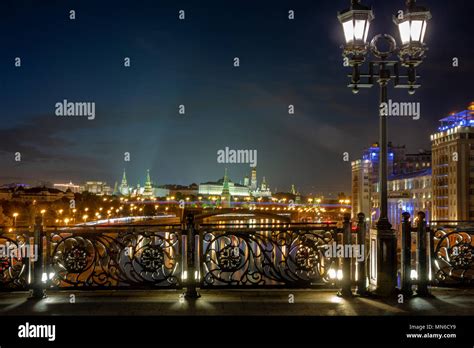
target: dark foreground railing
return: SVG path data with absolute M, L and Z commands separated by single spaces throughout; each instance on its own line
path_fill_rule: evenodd
M 432 223 L 431 232 L 432 247 L 431 252 L 433 261 L 432 266 L 434 278 L 439 284 L 454 285 L 452 284 L 470 285 L 474 284 L 474 222 L 436 222 Z
M 29 240 L 33 236 L 32 231 L 25 230 L 16 232 L 11 232 L 7 231 L 0 231 L 0 290 L 5 290 L 9 291 L 16 290 L 27 290 L 30 288 L 29 283 L 29 279 L 31 279 L 31 268 L 32 262 L 30 262 L 30 246 L 34 244 Z
M 419 212 L 412 226 L 408 212 L 403 214 L 401 241 L 401 288 L 403 292 L 411 294 L 413 285 L 417 286 L 417 294 L 422 295 L 428 293 L 428 285 L 445 286 L 472 286 L 474 282 L 474 260 L 473 256 L 474 246 L 474 222 L 466 221 L 431 221 L 428 227 L 423 213 Z M 415 246 L 412 241 L 416 242 Z
M 367 238 L 368 234 L 364 215 L 359 213 L 357 223 L 351 223 L 349 214 L 345 216 L 342 229 L 333 224 L 303 224 L 282 222 L 267 224 L 206 224 L 194 221 L 193 215 L 188 215 L 182 225 L 142 225 L 82 227 L 44 227 L 40 217 L 33 228 L 0 229 L 0 291 L 31 290 L 33 297 L 42 298 L 48 289 L 175 289 L 186 288 L 186 297 L 198 297 L 197 288 L 306 288 L 339 286 L 341 296 L 352 296 L 354 286 L 358 295 L 366 295 L 368 288 L 368 278 L 372 279 L 375 260 Z M 421 213 L 413 224 L 405 213 L 401 238 L 402 243 L 400 289 L 411 296 L 414 286 L 418 295 L 427 295 L 429 285 L 470 285 L 474 284 L 473 245 L 474 229 L 467 224 L 433 223 L 428 227 Z M 358 249 L 361 255 L 347 253 Z M 416 248 L 411 242 L 416 240 Z
M 310 287 L 318 285 L 327 285 L 331 280 L 328 271 L 336 266 L 337 257 L 327 257 L 326 252 L 329 245 L 336 241 L 337 230 L 320 226 L 289 226 L 285 227 L 271 226 L 262 226 L 257 229 L 234 226 L 227 226 L 223 229 L 208 225 L 201 225 L 199 235 L 199 248 L 200 284 L 201 288 L 214 287 L 258 287 L 263 286 Z
M 16 228 L 12 231 L 0 229 L 0 291 L 30 290 L 34 297 L 43 297 L 47 289 L 78 289 L 85 290 L 108 289 L 169 289 L 186 287 L 188 296 L 197 296 L 196 288 L 235 287 L 297 287 L 330 286 L 334 285 L 339 262 L 337 257 L 327 256 L 325 252 L 329 244 L 337 242 L 337 234 L 341 232 L 335 225 L 311 224 L 277 224 L 241 225 L 229 224 L 223 225 L 197 224 L 191 216 L 181 225 L 150 225 L 58 227 L 43 227 L 40 217 L 33 228 Z
M 182 263 L 182 232 L 179 226 L 153 226 L 121 227 L 72 230 L 64 231 L 57 229 L 46 232 L 47 248 L 46 273 L 48 277 L 50 287 L 62 288 L 69 287 L 83 288 L 88 287 L 96 288 L 147 287 L 180 287 L 180 278 Z

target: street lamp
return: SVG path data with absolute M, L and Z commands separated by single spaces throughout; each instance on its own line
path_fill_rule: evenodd
M 406 88 L 409 94 L 414 94 L 416 89 L 420 87 L 417 81 L 416 67 L 422 63 L 427 48 L 424 41 L 428 23 L 431 18 L 430 12 L 427 8 L 417 5 L 415 0 L 406 0 L 406 11 L 394 17 L 394 23 L 398 26 L 401 42 L 400 48 L 397 47 L 397 42 L 392 36 L 385 34 L 376 35 L 368 44 L 368 31 L 374 16 L 371 9 L 361 4 L 359 0 L 352 0 L 350 8 L 338 13 L 338 18 L 343 28 L 345 43 L 343 47 L 343 56 L 348 65 L 352 67 L 349 86 L 356 95 L 360 88 L 371 88 L 376 82 L 380 87 L 379 138 L 380 147 L 379 170 L 379 187 L 380 215 L 377 224 L 377 291 L 381 294 L 389 294 L 394 292 L 396 283 L 396 236 L 388 219 L 387 161 L 387 141 L 386 116 L 382 112 L 382 106 L 388 102 L 387 89 L 389 82 L 393 82 L 395 88 Z M 369 56 L 373 58 L 368 63 L 368 73 L 360 74 L 360 68 Z M 385 50 L 379 49 L 379 43 L 385 41 L 389 48 Z M 400 66 L 406 68 L 406 75 L 400 75 Z M 389 60 L 393 55 L 398 56 L 398 60 Z
M 14 214 L 13 212 L 14 221 L 14 225 L 16 228 L 16 224 L 17 218 L 19 214 L 16 212 Z
M 407 7 L 404 13 L 393 17 L 393 21 L 398 27 L 402 44 L 398 54 L 404 66 L 408 66 L 412 65 L 416 66 L 420 64 L 424 57 L 424 53 L 427 49 L 424 40 L 428 23 L 431 18 L 431 12 L 425 7 L 416 5 L 416 0 L 407 0 Z
M 361 5 L 359 0 L 352 0 L 350 8 L 342 11 L 338 14 L 338 18 L 343 28 L 346 43 L 344 47 L 344 55 L 352 60 L 352 64 L 358 64 L 363 62 L 368 49 L 367 40 L 370 24 L 374 17 L 371 8 Z

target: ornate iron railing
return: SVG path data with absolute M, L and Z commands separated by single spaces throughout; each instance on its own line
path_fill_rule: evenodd
M 24 229 L 13 232 L 7 232 L 6 230 L 0 229 L 0 291 L 4 291 L 27 290 L 29 286 L 28 281 L 31 269 L 29 260 L 31 255 L 35 252 L 30 251 L 30 231 Z
M 331 281 L 329 271 L 332 266 L 336 266 L 337 258 L 327 257 L 325 252 L 330 243 L 336 242 L 336 235 L 338 231 L 335 227 L 317 226 L 260 226 L 253 228 L 231 225 L 214 226 L 210 225 L 201 225 L 199 237 L 199 262 L 200 266 L 199 275 L 201 288 L 222 287 L 288 287 L 308 287 L 320 285 L 328 285 Z
M 474 223 L 468 224 L 460 222 L 456 225 L 450 224 L 439 224 L 431 228 L 431 232 L 432 246 L 431 250 L 432 256 L 432 272 L 434 280 L 439 284 L 443 285 L 464 284 L 474 284 Z
M 180 226 L 143 226 L 107 227 L 88 229 L 57 229 L 50 231 L 46 230 L 47 244 L 48 253 L 46 263 L 50 287 L 63 288 L 122 288 L 161 287 L 172 288 L 181 287 L 180 278 L 182 263 L 182 232 Z
M 44 227 L 39 217 L 31 231 L 16 229 L 10 233 L 0 230 L 0 247 L 19 249 L 27 246 L 34 249 L 35 258 L 30 258 L 30 254 L 13 257 L 1 256 L 0 261 L 0 290 L 31 290 L 34 297 L 43 297 L 47 289 L 78 289 L 85 290 L 134 288 L 165 289 L 186 287 L 187 296 L 197 296 L 196 287 L 206 288 L 297 287 L 303 288 L 335 285 L 337 275 L 340 271 L 342 258 L 327 254 L 328 247 L 333 243 L 340 244 L 342 230 L 335 225 L 278 223 L 236 225 L 228 224 L 223 225 L 199 224 L 191 216 L 186 223 L 178 225 L 148 225 Z M 344 225 L 350 234 L 350 224 L 348 218 Z

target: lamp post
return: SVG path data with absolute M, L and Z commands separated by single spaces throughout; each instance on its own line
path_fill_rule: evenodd
M 375 82 L 379 85 L 380 91 L 379 120 L 379 141 L 380 145 L 379 166 L 379 196 L 380 214 L 376 225 L 377 229 L 377 280 L 376 291 L 382 295 L 389 295 L 395 291 L 396 281 L 396 237 L 388 218 L 387 171 L 387 135 L 386 116 L 381 112 L 382 106 L 388 104 L 388 84 L 392 81 L 395 88 L 406 88 L 411 96 L 420 86 L 417 81 L 416 67 L 422 63 L 427 48 L 424 42 L 428 20 L 432 17 L 428 9 L 417 5 L 415 0 L 406 0 L 406 10 L 393 18 L 394 23 L 398 26 L 401 42 L 400 48 L 397 47 L 397 42 L 392 36 L 385 34 L 376 35 L 369 43 L 368 36 L 371 22 L 375 19 L 372 9 L 361 4 L 359 0 L 352 0 L 349 8 L 338 13 L 338 17 L 343 29 L 345 40 L 343 47 L 344 64 L 352 67 L 349 86 L 354 94 L 358 94 L 360 88 L 371 88 Z M 364 64 L 368 57 L 368 73 L 361 74 L 360 69 Z M 380 50 L 379 45 L 383 40 L 388 46 L 388 50 Z M 400 75 L 400 67 L 407 69 L 405 75 Z M 394 55 L 398 55 L 398 60 L 389 60 Z
M 17 218 L 19 214 L 16 212 L 14 214 L 13 212 L 14 222 L 14 227 L 16 227 Z

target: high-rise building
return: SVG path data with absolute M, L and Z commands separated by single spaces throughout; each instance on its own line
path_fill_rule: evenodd
M 373 224 L 379 219 L 379 162 L 380 148 L 377 142 L 373 144 L 365 150 L 361 159 L 352 162 L 352 216 L 355 218 L 359 212 L 363 212 L 370 220 Z M 413 177 L 424 176 L 423 172 L 430 168 L 431 153 L 421 149 L 419 153 L 407 154 L 405 145 L 395 145 L 390 142 L 388 144 L 388 161 L 387 165 L 388 181 L 394 180 L 398 180 L 408 174 L 413 173 L 419 173 Z M 416 207 L 424 205 L 418 201 L 411 204 Z
M 474 220 L 474 103 L 471 103 L 467 110 L 452 114 L 440 120 L 441 124 L 437 133 L 431 135 L 432 149 L 433 195 L 433 205 L 432 220 Z
M 378 193 L 380 148 L 378 143 L 374 143 L 368 148 L 364 152 L 359 164 L 352 162 L 352 201 L 356 202 L 357 208 L 353 207 L 352 212 L 354 219 L 359 212 L 363 212 L 370 221 L 375 221 L 378 217 Z M 390 142 L 388 145 L 388 174 L 391 175 L 394 169 L 394 146 Z M 395 147 L 398 150 L 404 150 L 404 147 Z M 357 211 L 359 208 L 365 210 Z M 369 185 L 368 192 L 367 191 L 367 185 Z
M 371 183 L 369 173 L 371 169 L 371 165 L 370 160 L 367 159 L 354 161 L 350 164 L 352 164 L 352 216 L 353 218 L 357 217 L 357 214 L 361 212 L 365 214 L 366 219 L 370 219 L 371 210 L 370 193 L 371 187 Z
M 370 163 L 369 178 L 372 185 L 378 185 L 379 173 L 380 148 L 378 143 L 374 143 L 368 148 L 363 152 L 362 160 L 368 160 Z M 394 162 L 394 158 L 393 145 L 390 143 L 388 143 L 388 159 L 387 163 L 388 166 L 387 171 L 388 175 L 393 174 Z M 375 187 L 378 193 L 378 186 Z
M 402 213 L 407 212 L 414 218 L 418 212 L 424 212 L 427 221 L 431 221 L 432 201 L 432 175 L 431 168 L 425 168 L 424 170 L 401 174 L 392 176 L 388 181 L 388 217 L 394 229 L 399 230 L 402 219 Z

